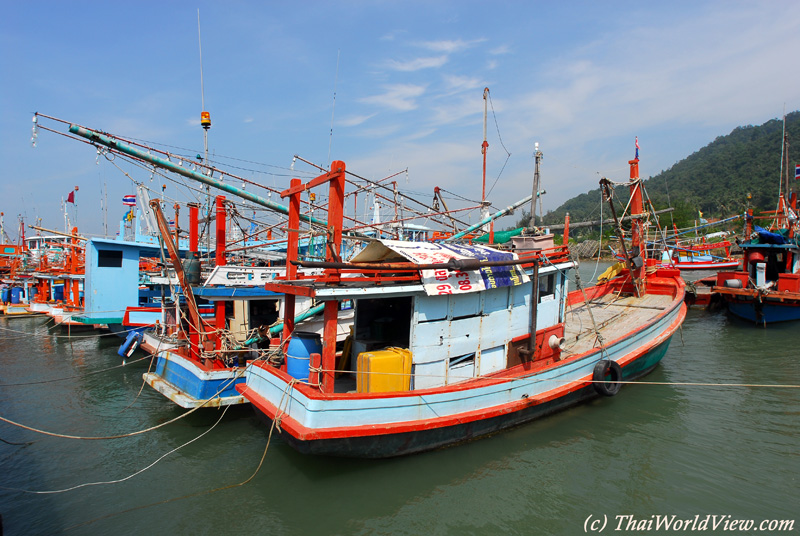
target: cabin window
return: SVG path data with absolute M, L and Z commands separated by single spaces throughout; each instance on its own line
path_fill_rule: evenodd
M 553 299 L 551 298 L 555 293 L 555 278 L 556 274 L 548 274 L 550 275 L 540 276 L 539 279 L 539 302 L 545 301 L 548 299 Z
M 4 249 L 4 253 L 15 253 L 15 248 L 11 247 L 5 247 Z
M 122 266 L 122 251 L 108 250 L 98 250 L 98 267 L 121 268 Z
M 465 355 L 456 357 L 452 357 L 449 359 L 447 384 L 451 384 L 470 379 L 474 377 L 475 371 L 475 353 Z
M 377 347 L 395 346 L 408 349 L 410 334 L 410 324 L 412 313 L 412 297 L 398 297 L 396 298 L 366 299 L 359 299 L 356 303 L 356 315 L 355 336 L 356 340 L 375 342 Z
M 264 325 L 268 326 L 274 323 L 279 318 L 279 300 L 249 300 L 250 312 L 250 328 L 256 327 Z M 225 302 L 229 303 L 233 302 Z

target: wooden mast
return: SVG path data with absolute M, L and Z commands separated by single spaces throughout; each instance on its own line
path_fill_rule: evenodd
M 204 340 L 203 325 L 190 284 L 188 282 L 180 260 L 179 252 L 172 239 L 168 224 L 161 209 L 159 200 L 150 200 L 150 207 L 154 215 L 175 272 L 182 289 L 186 302 L 191 324 L 190 333 L 196 329 L 198 344 L 193 344 L 194 338 L 190 334 L 190 357 L 199 360 L 200 356 L 199 349 L 202 345 Z
M 484 129 L 483 127 L 484 138 L 481 150 L 483 157 L 482 189 L 481 205 L 482 211 L 486 209 L 487 205 L 486 198 L 486 191 L 485 187 L 486 183 L 486 163 L 488 148 L 489 145 L 487 139 L 487 120 L 488 110 L 487 106 L 488 102 L 489 88 L 485 87 L 483 95 L 484 103 Z M 491 221 L 489 231 L 489 239 L 488 244 L 493 244 L 494 235 L 493 231 L 495 222 Z
M 289 243 L 287 251 L 287 270 L 286 281 L 296 278 L 296 266 L 290 262 L 297 260 L 297 248 L 300 214 L 300 195 L 305 191 L 329 182 L 329 189 L 326 261 L 340 262 L 339 253 L 341 249 L 346 168 L 345 163 L 341 161 L 333 161 L 331 165 L 330 171 L 322 174 L 305 184 L 299 179 L 292 179 L 290 188 L 281 192 L 281 198 L 289 198 L 289 222 L 288 227 Z M 322 393 L 332 393 L 334 389 L 334 377 L 336 362 L 336 340 L 338 317 L 338 300 L 325 301 L 322 358 L 322 374 L 321 389 Z M 284 337 L 292 332 L 294 321 L 294 297 L 306 289 L 285 285 L 266 283 L 265 288 L 285 293 L 284 324 Z M 326 285 L 338 285 L 340 280 L 340 272 L 337 267 L 325 270 L 324 281 Z

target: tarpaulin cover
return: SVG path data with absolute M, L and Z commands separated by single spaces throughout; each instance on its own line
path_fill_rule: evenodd
M 516 254 L 498 251 L 487 246 L 475 245 L 467 246 L 461 245 L 389 240 L 374 241 L 351 260 L 352 263 L 367 262 L 387 262 L 410 261 L 416 264 L 433 264 L 446 263 L 451 259 L 478 259 L 484 261 L 495 261 L 517 259 Z M 483 291 L 487 289 L 519 285 L 528 282 L 529 278 L 518 265 L 505 266 L 483 267 L 478 270 L 455 272 L 445 268 L 420 270 L 425 291 L 429 295 L 453 294 Z
M 516 229 L 508 231 L 494 231 L 494 244 L 502 244 L 510 241 L 512 237 L 517 236 L 521 234 L 525 228 L 521 227 Z M 488 243 L 489 239 L 489 235 L 488 233 L 474 239 L 472 242 L 484 243 Z
M 771 232 L 759 226 L 754 226 L 755 231 L 757 232 L 758 236 L 759 243 L 768 244 L 774 244 L 778 245 L 787 243 L 785 237 L 780 234 Z

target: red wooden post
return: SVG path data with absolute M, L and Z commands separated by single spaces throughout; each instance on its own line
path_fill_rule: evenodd
M 299 235 L 299 225 L 300 199 L 301 191 L 298 191 L 289 196 L 289 212 L 287 230 L 287 252 L 286 275 L 286 280 L 295 280 L 297 272 L 297 267 L 289 262 L 290 259 L 297 259 Z M 294 329 L 295 307 L 295 295 L 286 293 L 284 299 L 284 317 L 283 340 L 286 340 L 291 334 Z M 290 182 L 290 189 L 294 189 L 298 187 L 303 183 L 299 178 L 293 178 Z
M 216 196 L 216 249 L 215 262 L 217 266 L 222 266 L 226 265 L 226 259 L 225 255 L 226 247 L 226 214 L 224 204 L 225 200 L 225 196 Z M 215 301 L 215 325 L 216 329 L 226 329 L 225 314 L 225 301 Z M 221 337 L 216 337 L 215 348 L 221 350 Z
M 226 259 L 225 255 L 226 247 L 226 215 L 224 206 L 225 196 L 216 196 L 216 255 L 215 259 L 217 267 L 226 265 Z
M 199 205 L 195 203 L 189 203 L 190 236 L 189 241 L 189 247 L 190 255 L 198 251 L 199 238 L 198 237 L 198 217 Z M 195 327 L 190 327 L 189 333 L 190 347 L 195 350 L 191 350 L 196 353 L 200 343 L 199 330 L 203 328 L 200 326 Z M 199 356 L 195 353 L 194 358 Z
M 330 179 L 328 215 L 328 238 L 333 244 L 327 248 L 326 260 L 335 261 L 341 249 L 345 179 L 345 163 L 341 161 L 334 161 L 331 165 L 331 174 L 337 174 Z M 323 374 L 321 390 L 325 393 L 332 393 L 334 389 L 334 383 L 336 363 L 336 341 L 339 303 L 335 300 L 325 302 L 322 363 Z M 325 273 L 332 282 L 339 281 L 339 270 L 330 270 Z
M 643 262 L 641 266 L 633 270 L 633 276 L 637 286 L 637 296 L 643 296 L 645 288 L 642 282 L 642 277 L 645 273 L 646 260 L 646 246 L 643 235 L 643 226 L 641 216 L 644 212 L 643 205 L 642 185 L 639 181 L 639 161 L 637 152 L 637 158 L 629 161 L 630 169 L 630 190 L 631 194 L 630 209 L 632 227 L 631 240 L 631 244 L 632 248 L 638 248 L 640 256 Z
M 72 227 L 72 233 L 73 237 L 71 239 L 70 256 L 71 260 L 70 265 L 70 273 L 77 275 L 80 272 L 78 258 L 78 243 L 76 238 L 78 231 L 78 227 Z M 71 282 L 72 291 L 66 305 L 80 306 L 79 286 L 80 282 L 76 277 Z M 65 282 L 65 291 L 67 286 Z
M 190 234 L 189 243 L 189 248 L 190 252 L 194 252 L 198 251 L 198 215 L 199 205 L 195 203 L 189 203 Z
M 321 354 L 317 353 L 310 353 L 310 363 L 309 384 L 313 386 L 319 384 L 319 372 L 317 372 L 321 364 Z

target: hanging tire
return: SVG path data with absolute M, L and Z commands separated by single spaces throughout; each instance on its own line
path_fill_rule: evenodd
M 617 362 L 606 360 L 601 360 L 595 364 L 592 378 L 594 383 L 592 384 L 597 393 L 604 396 L 613 396 L 617 394 L 621 387 L 622 374 L 621 368 Z

